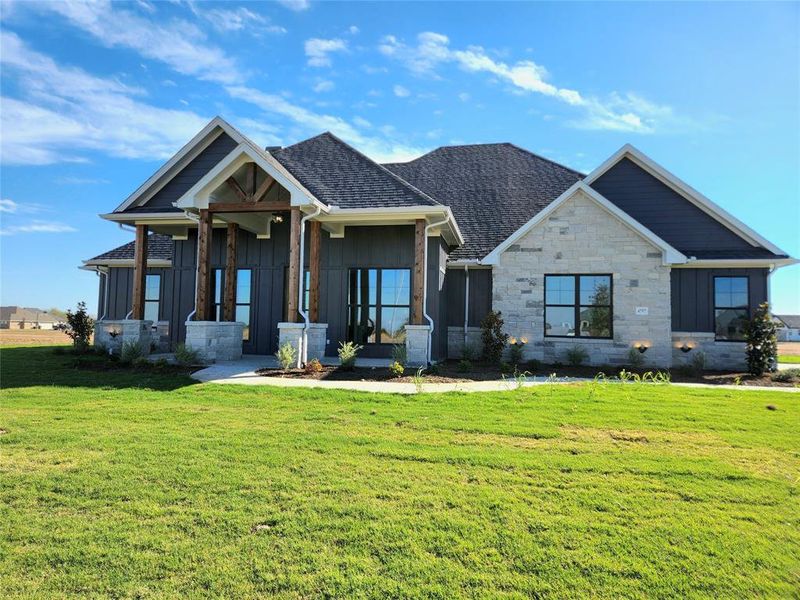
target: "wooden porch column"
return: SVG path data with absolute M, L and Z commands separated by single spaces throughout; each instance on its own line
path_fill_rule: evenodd
M 201 209 L 198 227 L 199 240 L 198 245 L 197 268 L 197 287 L 195 321 L 210 321 L 210 263 L 213 215 L 208 209 Z
M 300 265 L 299 261 L 300 245 L 300 225 L 301 217 L 299 208 L 292 208 L 290 220 L 289 249 L 288 292 L 288 307 L 287 322 L 298 322 L 299 318 L 298 311 L 299 275 Z
M 225 283 L 222 321 L 235 321 L 236 290 L 237 286 L 237 269 L 236 258 L 237 248 L 238 226 L 236 223 L 227 223 L 226 254 Z
M 137 224 L 135 235 L 134 269 L 133 282 L 132 315 L 133 320 L 141 320 L 144 318 L 145 296 L 145 290 L 147 265 L 148 225 Z
M 416 325 L 422 325 L 424 317 L 424 309 L 423 305 L 424 297 L 424 271 L 425 267 L 424 263 L 425 249 L 425 227 L 426 223 L 425 219 L 416 219 L 415 225 L 414 269 L 412 279 L 413 286 L 412 293 L 411 320 L 411 324 Z
M 319 323 L 319 306 L 320 262 L 321 240 L 321 222 L 317 221 L 311 221 L 310 226 L 310 249 L 309 288 L 309 316 L 310 322 Z

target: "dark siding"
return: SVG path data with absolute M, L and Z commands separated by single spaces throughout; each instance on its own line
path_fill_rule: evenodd
M 482 320 L 491 309 L 492 279 L 492 269 L 470 269 L 470 293 L 468 327 L 479 327 Z M 463 268 L 449 268 L 447 272 L 447 319 L 448 326 L 464 327 L 464 308 L 465 276 Z
M 431 352 L 432 358 L 436 360 L 446 358 L 447 352 L 447 333 L 446 329 L 447 317 L 446 288 L 446 263 L 449 249 L 441 237 L 432 237 L 428 239 L 427 258 L 427 267 L 428 289 L 426 311 L 434 323 Z
M 592 187 L 647 228 L 685 254 L 701 256 L 707 251 L 746 251 L 742 257 L 746 257 L 754 250 L 753 246 L 657 179 L 625 157 L 594 182 Z
M 236 147 L 236 143 L 228 134 L 223 133 L 217 138 L 194 159 L 189 163 L 178 173 L 143 206 L 158 208 L 169 207 L 175 202 L 223 158 Z
M 114 267 L 109 269 L 109 295 L 107 311 L 105 317 L 108 320 L 124 319 L 131 310 L 132 306 L 133 268 Z M 165 321 L 165 305 L 163 288 L 165 279 L 169 276 L 170 269 L 160 268 L 152 268 L 147 270 L 147 274 L 158 274 L 162 276 L 162 299 L 159 318 Z M 101 303 L 98 309 L 98 316 L 103 315 L 104 288 L 105 284 L 101 278 L 99 284 L 101 288 L 100 293 Z
M 760 303 L 767 301 L 768 269 L 673 269 L 671 275 L 672 331 L 714 332 L 714 315 L 713 310 L 714 294 L 713 285 L 715 276 L 747 276 L 749 280 L 749 293 L 751 314 Z

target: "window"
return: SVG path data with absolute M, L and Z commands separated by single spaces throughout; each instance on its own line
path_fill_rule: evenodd
M 749 289 L 749 281 L 747 277 L 714 277 L 714 286 L 715 339 L 725 341 L 743 341 L 745 337 L 745 329 L 750 317 L 748 287 Z
M 348 340 L 361 344 L 396 344 L 405 342 L 405 325 L 409 323 L 410 311 L 410 286 L 411 272 L 407 269 L 350 269 L 349 274 L 348 285 Z
M 159 319 L 160 287 L 161 275 L 146 275 L 145 288 L 144 320 L 152 320 L 155 324 Z
M 235 321 L 244 323 L 243 341 L 249 341 L 250 337 L 251 282 L 252 272 L 250 269 L 238 269 L 236 280 L 235 314 L 234 317 Z M 225 282 L 224 269 L 215 269 L 213 281 L 214 285 L 214 310 L 215 320 L 220 321 L 223 316 L 223 302 Z
M 612 284 L 611 275 L 545 275 L 545 337 L 556 337 L 612 338 Z

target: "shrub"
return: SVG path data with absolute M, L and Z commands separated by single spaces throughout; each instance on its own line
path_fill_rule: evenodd
M 761 376 L 766 372 L 771 372 L 775 370 L 777 361 L 777 342 L 776 335 L 777 327 L 771 316 L 768 303 L 761 303 L 746 328 L 746 348 L 748 368 L 751 375 Z
M 509 363 L 505 362 L 501 362 L 499 365 L 499 369 L 502 375 L 503 374 L 508 374 L 513 373 L 514 369 Z
M 527 370 L 532 373 L 536 373 L 540 370 L 542 366 L 540 361 L 536 359 L 532 359 L 527 362 Z
M 338 354 L 340 361 L 340 368 L 349 371 L 354 369 L 358 352 L 364 347 L 353 342 L 348 342 L 344 343 L 340 342 L 340 346 L 338 350 Z
M 286 371 L 296 365 L 297 351 L 295 347 L 292 343 L 287 341 L 281 346 L 279 348 L 275 355 L 284 371 Z
M 465 344 L 462 350 L 462 359 L 469 361 L 473 361 L 478 358 L 479 354 L 475 345 L 471 344 Z
M 315 374 L 323 372 L 323 367 L 321 363 L 317 358 L 313 358 L 305 364 L 304 369 L 305 374 Z
M 644 363 L 644 356 L 636 347 L 631 347 L 628 352 L 627 359 L 628 357 L 628 365 L 633 368 L 637 369 L 641 367 Z
M 791 383 L 800 382 L 800 368 L 793 368 L 775 372 L 771 376 L 771 381 L 776 382 Z
M 393 362 L 398 363 L 403 366 L 407 364 L 407 349 L 405 344 L 396 344 L 392 346 L 392 356 Z
M 390 364 L 389 369 L 390 374 L 394 377 L 402 377 L 404 374 L 405 368 L 403 364 L 395 360 Z
M 66 332 L 69 337 L 73 339 L 73 345 L 76 350 L 83 351 L 89 347 L 90 340 L 94 327 L 94 321 L 86 311 L 86 305 L 84 301 L 77 304 L 77 309 L 74 313 L 70 310 L 67 310 L 66 317 L 68 328 Z
M 440 373 L 440 368 L 438 363 L 434 362 L 433 362 L 425 369 L 425 373 L 428 375 L 439 375 Z
M 152 365 L 145 356 L 139 356 L 132 361 L 133 366 L 141 368 L 148 367 Z
M 144 354 L 141 347 L 137 342 L 129 341 L 123 344 L 120 354 L 120 362 L 123 364 L 131 364 L 138 359 L 143 358 Z
M 472 365 L 471 360 L 463 359 L 458 362 L 457 370 L 462 373 L 467 373 L 472 371 Z
M 199 355 L 197 351 L 186 346 L 185 344 L 181 343 L 176 346 L 175 355 L 175 359 L 178 364 L 184 366 L 196 365 L 200 362 Z
M 689 365 L 690 371 L 693 375 L 698 376 L 702 375 L 707 367 L 707 358 L 704 352 L 700 351 L 696 351 L 693 355 Z
M 509 358 L 510 362 L 514 367 L 518 367 L 522 362 L 524 358 L 524 347 L 527 343 L 527 341 L 524 337 L 519 339 L 512 337 L 509 341 Z
M 589 356 L 587 351 L 582 345 L 575 345 L 566 351 L 566 358 L 569 364 L 574 367 L 578 367 L 585 363 Z
M 499 311 L 490 311 L 484 318 L 481 323 L 482 332 L 481 337 L 483 345 L 483 355 L 486 360 L 491 363 L 496 364 L 500 362 L 504 350 L 509 336 L 503 332 L 504 321 Z

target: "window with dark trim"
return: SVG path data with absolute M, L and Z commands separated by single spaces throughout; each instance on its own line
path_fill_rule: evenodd
M 745 330 L 750 318 L 749 301 L 749 278 L 745 276 L 739 277 L 714 277 L 714 305 L 715 327 L 715 339 L 721 341 L 743 341 L 745 337 Z
M 160 293 L 161 276 L 157 274 L 146 274 L 145 289 L 144 320 L 152 320 L 155 324 L 159 319 Z
M 405 342 L 405 325 L 409 323 L 410 313 L 411 270 L 407 269 L 363 269 L 350 269 L 348 276 L 348 340 L 360 344 L 396 344 Z
M 243 341 L 249 341 L 250 337 L 251 317 L 251 288 L 252 270 L 248 269 L 237 269 L 235 307 L 235 321 L 244 323 Z M 222 320 L 223 312 L 223 300 L 225 284 L 225 280 L 224 269 L 214 269 L 213 286 L 214 284 L 214 313 L 216 322 Z
M 549 337 L 576 337 L 610 339 L 612 335 L 612 277 L 608 274 L 578 274 L 560 275 L 545 275 L 545 303 L 544 336 Z

